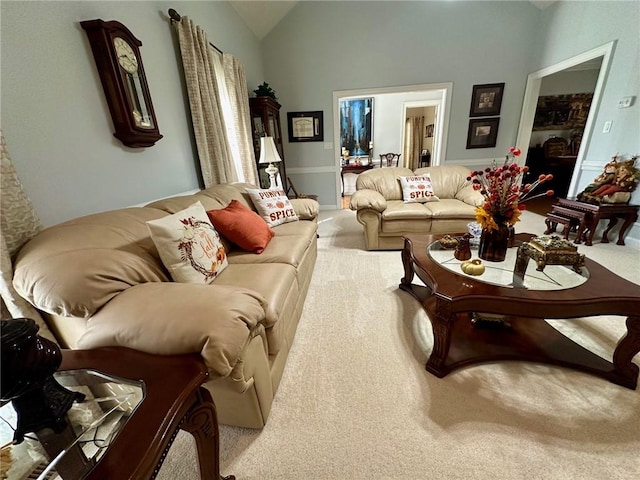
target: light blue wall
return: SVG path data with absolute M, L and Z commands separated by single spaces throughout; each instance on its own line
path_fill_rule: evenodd
M 621 96 L 639 95 L 639 41 L 638 30 L 640 2 L 557 2 L 541 12 L 528 2 L 300 2 L 260 44 L 227 2 L 180 1 L 100 2 L 30 2 L 0 1 L 1 25 L 1 125 L 18 174 L 46 225 L 87 213 L 136 204 L 199 187 L 198 176 L 176 49 L 166 13 L 172 6 L 204 27 L 213 43 L 244 61 L 250 91 L 265 80 L 275 88 L 283 107 L 281 115 L 288 169 L 317 169 L 295 183 L 299 191 L 321 194 L 321 204 L 333 203 L 335 194 L 334 148 L 326 149 L 324 143 L 287 144 L 286 111 L 324 110 L 325 142 L 333 142 L 332 95 L 335 90 L 454 82 L 447 159 L 462 162 L 500 157 L 515 139 L 527 74 L 616 39 L 617 43 L 587 160 L 598 166 L 615 153 L 640 153 L 639 97 L 632 108 L 617 109 L 617 101 Z M 163 139 L 150 149 L 127 149 L 113 138 L 111 120 L 86 37 L 78 21 L 97 18 L 122 21 L 143 41 L 142 54 Z M 473 84 L 506 82 L 497 148 L 465 150 L 471 89 Z M 614 121 L 610 135 L 600 133 L 605 120 Z
M 1 5 L 1 123 L 9 151 L 19 176 L 43 223 L 49 225 L 84 214 L 137 204 L 199 187 L 188 105 L 183 89 L 181 66 L 167 14 L 169 7 L 190 18 L 206 30 L 210 40 L 224 51 L 234 54 L 245 64 L 249 85 L 260 83 L 264 77 L 259 42 L 227 2 L 160 2 L 156 1 L 124 2 L 18 2 L 2 0 Z M 114 137 L 111 118 L 86 36 L 78 22 L 97 18 L 121 21 L 143 42 L 141 51 L 160 130 L 164 137 L 154 147 L 143 149 L 126 148 Z
M 333 136 L 333 91 L 450 82 L 454 83 L 446 160 L 459 161 L 500 157 L 515 140 L 527 74 L 531 71 L 532 57 L 540 28 L 541 11 L 528 2 L 417 2 L 413 1 L 375 2 L 348 1 L 344 2 L 304 2 L 298 3 L 264 40 L 265 79 L 277 91 L 282 108 L 282 118 L 286 118 L 286 111 L 324 110 L 325 141 L 336 142 Z M 473 84 L 506 82 L 496 148 L 466 150 L 466 143 L 471 95 Z M 322 143 L 286 144 L 285 151 L 288 168 L 335 167 L 335 149 L 324 149 Z M 335 170 L 313 175 L 314 179 L 323 180 L 312 193 L 320 194 L 320 204 L 334 204 L 336 194 L 333 183 L 322 177 L 335 177 Z

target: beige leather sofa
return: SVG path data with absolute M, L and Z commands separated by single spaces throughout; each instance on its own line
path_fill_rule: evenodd
M 253 205 L 245 191 L 247 184 L 213 186 L 194 195 L 169 198 L 138 208 L 129 208 L 85 216 L 46 229 L 22 248 L 15 262 L 14 284 L 18 292 L 47 315 L 50 326 L 63 347 L 80 348 L 119 345 L 157 354 L 201 352 L 213 378 L 204 385 L 212 392 L 221 423 L 257 428 L 265 424 L 292 344 L 312 275 L 317 254 L 316 219 L 319 207 L 316 201 L 308 199 L 290 200 L 300 220 L 273 227 L 275 235 L 260 255 L 243 251 L 224 240 L 229 264 L 210 285 L 172 282 L 149 235 L 145 222 L 177 212 L 200 200 L 206 210 L 225 208 L 233 198 L 253 209 Z
M 414 171 L 399 167 L 388 167 L 372 169 L 359 175 L 356 181 L 356 191 L 350 200 L 350 208 L 357 212 L 357 219 L 364 227 L 366 250 L 388 250 L 401 249 L 403 245 L 402 235 L 409 233 L 446 233 L 467 232 L 467 222 L 475 221 L 475 207 L 482 204 L 483 196 L 472 188 L 471 183 L 467 180 L 470 170 L 462 166 L 439 166 L 420 168 Z M 434 193 L 440 201 L 425 203 L 403 203 L 402 188 L 399 180 L 401 176 L 421 175 L 425 173 L 430 173 Z

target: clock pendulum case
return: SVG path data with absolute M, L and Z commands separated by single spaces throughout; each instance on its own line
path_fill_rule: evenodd
M 162 136 L 159 131 L 139 48 L 143 44 L 124 25 L 116 21 L 105 21 L 99 19 L 80 22 L 82 28 L 86 31 L 111 115 L 115 131 L 113 135 L 128 147 L 152 147 Z

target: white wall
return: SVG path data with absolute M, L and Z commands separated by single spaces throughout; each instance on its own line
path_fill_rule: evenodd
M 541 12 L 528 2 L 362 2 L 358 1 L 328 2 L 299 2 L 263 41 L 266 79 L 279 94 L 283 115 L 288 111 L 324 110 L 325 141 L 335 144 L 332 111 L 333 91 L 454 82 L 446 160 L 460 161 L 501 157 L 515 139 L 527 74 L 531 71 L 532 55 L 540 27 Z M 473 84 L 506 82 L 501 115 L 501 121 L 496 148 L 465 150 L 471 95 Z M 334 148 L 327 149 L 319 143 L 285 144 L 286 166 L 304 173 L 309 183 L 305 188 L 319 195 L 321 205 L 335 204 L 336 193 Z
M 253 89 L 264 78 L 259 42 L 227 2 L 169 2 L 150 1 L 104 2 L 29 2 L 4 0 L 0 2 L 1 24 L 1 123 L 9 151 L 18 174 L 43 223 L 49 225 L 84 214 L 132 205 L 199 187 L 199 169 L 193 144 L 187 100 L 184 93 L 180 59 L 167 13 L 170 7 L 191 18 L 208 32 L 209 40 L 226 52 L 236 55 L 246 65 L 249 88 Z M 141 52 L 162 138 L 155 146 L 144 149 L 130 149 L 114 138 L 111 119 L 86 35 L 78 22 L 97 18 L 121 21 L 142 41 Z

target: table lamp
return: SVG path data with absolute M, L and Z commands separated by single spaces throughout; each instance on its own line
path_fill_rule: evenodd
M 276 177 L 278 173 L 278 169 L 274 164 L 282 161 L 276 148 L 273 137 L 260 137 L 260 153 L 259 164 L 269 164 L 265 171 L 269 175 L 270 183 L 269 189 L 274 189 L 278 188 L 278 184 Z

